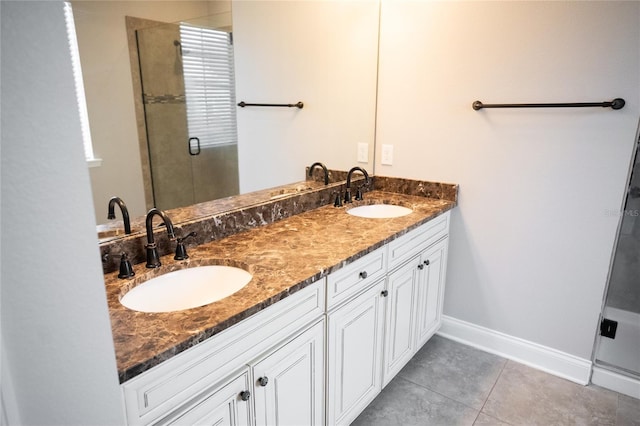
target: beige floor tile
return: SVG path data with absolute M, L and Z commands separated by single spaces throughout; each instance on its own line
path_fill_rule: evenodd
M 399 374 L 399 376 L 419 385 L 478 410 L 481 409 L 506 362 L 506 359 L 435 335 L 414 357 Z
M 481 412 L 514 425 L 591 425 L 598 426 L 615 425 L 618 400 L 618 395 L 614 392 L 599 388 L 579 385 L 509 360 Z
M 624 395 L 620 395 L 619 397 L 616 426 L 640 426 L 640 400 Z
M 471 426 L 476 418 L 478 411 L 399 377 L 395 377 L 382 391 L 378 396 L 350 426 L 417 426 L 421 425 L 444 426 Z
M 492 417 L 483 413 L 480 413 L 474 423 L 473 426 L 512 426 L 507 423 Z

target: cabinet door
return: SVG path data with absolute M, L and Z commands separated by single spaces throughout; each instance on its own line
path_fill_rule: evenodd
M 418 255 L 388 276 L 387 287 L 385 327 L 384 354 L 383 387 L 391 380 L 413 356 L 415 352 L 415 335 L 417 285 L 420 269 L 424 268 Z
M 384 289 L 384 280 L 380 280 L 369 289 L 328 316 L 328 413 L 327 423 L 331 425 L 348 424 L 370 403 L 381 390 L 381 362 L 384 319 L 384 298 L 381 294 Z
M 298 336 L 255 365 L 253 369 L 254 373 L 256 424 L 273 426 L 278 425 L 323 425 L 324 415 L 324 321 L 321 321 Z
M 213 392 L 182 412 L 177 417 L 173 417 L 167 421 L 162 421 L 158 424 L 179 425 L 211 425 L 220 426 L 251 425 L 250 381 L 248 368 L 238 376 L 216 388 Z
M 443 300 L 447 258 L 448 238 L 446 238 L 431 246 L 424 251 L 421 257 L 424 268 L 419 274 L 418 297 L 418 318 L 416 338 L 417 338 L 416 351 L 439 329 L 441 322 L 442 306 Z

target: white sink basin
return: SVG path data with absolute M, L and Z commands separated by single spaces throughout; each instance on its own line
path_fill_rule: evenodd
M 243 269 L 229 266 L 217 265 L 210 265 L 178 270 L 150 279 L 128 291 L 120 300 L 121 304 L 130 309 L 148 313 L 171 312 L 203 306 L 230 296 L 244 287 L 251 281 L 252 275 Z
M 409 208 L 401 206 L 388 204 L 373 204 L 371 205 L 364 205 L 347 210 L 347 213 L 355 216 L 367 218 L 392 218 L 404 216 L 410 214 L 413 210 Z

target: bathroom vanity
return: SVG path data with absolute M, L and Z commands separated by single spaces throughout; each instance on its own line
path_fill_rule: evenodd
M 319 425 L 350 424 L 440 326 L 445 279 L 450 213 L 457 200 L 380 191 L 380 178 L 375 190 L 365 194 L 365 199 L 340 208 L 329 204 L 296 214 L 285 219 L 190 248 L 187 261 L 174 261 L 171 255 L 162 257 L 163 266 L 148 273 L 142 264 L 135 265 L 136 279 L 118 280 L 116 271 L 105 275 L 117 360 L 128 424 L 298 424 Z M 129 310 L 119 303 L 120 296 L 149 275 L 213 262 L 243 267 L 254 276 L 250 283 L 228 298 L 197 308 L 165 313 L 146 313 Z M 410 207 L 411 213 L 403 217 L 376 219 L 357 217 L 345 212 L 352 207 L 377 203 Z

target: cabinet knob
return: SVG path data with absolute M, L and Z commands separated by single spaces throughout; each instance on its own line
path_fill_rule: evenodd
M 251 393 L 248 391 L 242 391 L 239 395 L 242 401 L 248 401 L 251 396 Z
M 359 276 L 364 279 L 366 279 L 368 275 L 369 274 L 365 271 L 361 271 L 363 272 L 360 272 Z
M 430 263 L 430 262 L 428 259 L 423 262 L 424 264 L 424 265 L 428 266 Z
M 264 376 L 265 377 L 260 377 L 258 380 L 258 384 L 263 387 L 267 385 L 269 381 L 268 377 Z
M 419 264 L 418 267 L 419 270 L 423 270 L 425 265 L 423 264 Z
M 381 293 L 381 294 L 383 297 L 387 297 L 388 295 L 388 290 L 383 290 Z

